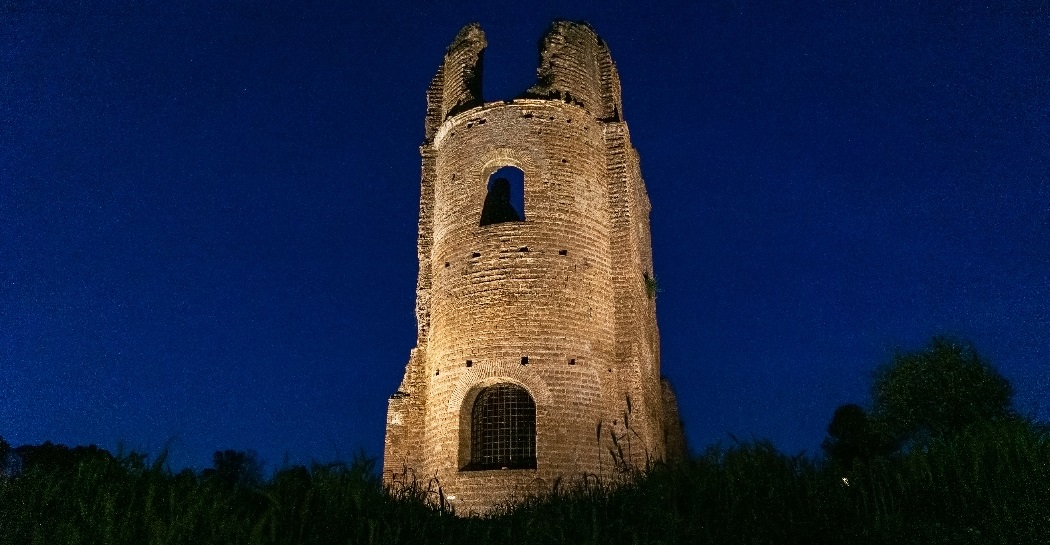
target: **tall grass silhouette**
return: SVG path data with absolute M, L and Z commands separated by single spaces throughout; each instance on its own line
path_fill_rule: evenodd
M 139 453 L 85 456 L 71 464 L 28 464 L 21 473 L 0 478 L 0 544 L 281 544 L 492 543 L 555 544 L 790 543 L 929 544 L 1047 543 L 1050 532 L 1050 437 L 1044 424 L 1020 420 L 984 425 L 905 453 L 859 464 L 846 473 L 833 464 L 802 455 L 786 456 L 765 440 L 712 447 L 676 466 L 657 464 L 629 475 L 615 487 L 592 478 L 556 483 L 549 494 L 502 507 L 485 517 L 457 517 L 441 498 L 439 482 L 410 482 L 385 491 L 376 472 L 374 460 L 360 456 L 348 462 L 284 467 L 259 482 L 225 480 L 188 470 L 172 473 L 163 452 L 152 460 Z

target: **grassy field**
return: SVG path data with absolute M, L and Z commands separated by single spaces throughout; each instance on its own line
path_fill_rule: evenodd
M 437 496 L 432 484 L 390 494 L 380 486 L 373 460 L 284 468 L 265 479 L 209 472 L 170 472 L 162 456 L 151 461 L 138 454 L 111 456 L 103 450 L 83 450 L 72 460 L 29 463 L 15 476 L 0 477 L 0 544 L 290 544 L 481 543 L 664 544 L 679 543 L 846 544 L 1050 544 L 1050 436 L 1045 427 L 1024 421 L 979 427 L 908 453 L 862 463 L 848 473 L 814 458 L 782 455 L 767 441 L 712 448 L 676 466 L 657 466 L 627 477 L 627 483 L 611 491 L 599 486 L 565 488 L 485 518 L 461 518 L 423 500 Z

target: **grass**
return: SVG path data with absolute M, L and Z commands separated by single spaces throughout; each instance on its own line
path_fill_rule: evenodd
M 266 480 L 246 484 L 186 471 L 173 473 L 166 466 L 163 455 L 150 462 L 143 455 L 90 456 L 63 466 L 32 465 L 13 478 L 0 477 L 0 544 L 383 544 L 387 543 L 656 544 L 688 543 L 737 544 L 944 544 L 1047 543 L 1050 532 L 1050 436 L 1044 427 L 1022 421 L 977 428 L 893 458 L 871 460 L 846 472 L 820 460 L 782 454 L 766 441 L 711 448 L 677 466 L 656 465 L 615 490 L 598 485 L 564 488 L 484 518 L 459 518 L 422 500 L 428 492 L 422 486 L 388 494 L 379 483 L 373 461 L 362 457 L 345 464 L 284 467 Z

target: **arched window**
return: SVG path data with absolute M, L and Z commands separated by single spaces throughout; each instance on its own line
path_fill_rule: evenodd
M 496 469 L 536 469 L 536 412 L 534 400 L 525 389 L 513 384 L 500 384 L 483 389 L 475 399 L 470 417 L 471 434 L 470 463 L 465 469 L 475 470 Z
M 488 179 L 487 193 L 483 206 L 480 222 L 480 226 L 513 221 L 524 221 L 524 172 L 512 166 L 505 166 L 494 172 Z

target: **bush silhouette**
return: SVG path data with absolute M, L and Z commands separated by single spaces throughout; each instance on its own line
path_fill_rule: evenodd
M 897 354 L 891 362 L 877 369 L 872 386 L 872 423 L 875 429 L 896 447 L 903 448 L 916 444 L 922 444 L 933 438 L 956 435 L 974 424 L 1008 420 L 1016 416 L 1012 406 L 1013 390 L 1009 382 L 981 357 L 969 343 L 936 336 L 924 350 Z
M 254 451 L 223 450 L 213 453 L 213 467 L 202 472 L 202 478 L 209 481 L 218 483 L 227 487 L 256 487 L 262 482 L 262 471 L 261 466 Z

